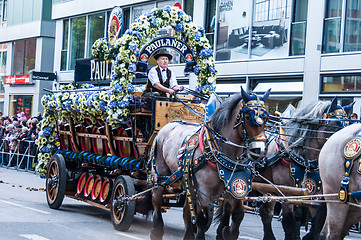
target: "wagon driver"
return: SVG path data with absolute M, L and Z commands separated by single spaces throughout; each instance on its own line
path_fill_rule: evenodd
M 152 91 L 154 95 L 158 95 L 166 97 L 166 93 L 171 94 L 169 95 L 174 95 L 175 91 L 182 91 L 184 86 L 179 86 L 177 82 L 176 77 L 174 72 L 168 68 L 169 61 L 172 59 L 172 55 L 164 49 L 160 49 L 154 56 L 157 62 L 157 66 L 151 68 L 148 74 L 148 80 L 142 97 L 144 100 L 148 100 Z

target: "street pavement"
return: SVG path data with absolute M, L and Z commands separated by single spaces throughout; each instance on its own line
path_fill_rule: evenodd
M 60 240 L 69 239 L 73 240 L 94 239 L 131 239 L 140 240 L 149 239 L 149 235 L 151 228 L 151 219 L 137 214 L 130 229 L 126 232 L 121 232 L 114 230 L 111 221 L 109 211 L 97 208 L 86 203 L 65 197 L 62 205 L 59 210 L 54 210 L 49 208 L 46 201 L 45 189 L 45 180 L 40 178 L 33 173 L 14 170 L 0 167 L 0 239 L 13 240 L 29 239 L 36 240 Z M 173 208 L 163 214 L 165 226 L 164 240 L 182 239 L 184 231 L 184 227 L 181 208 Z M 246 213 L 245 217 L 241 225 L 239 239 L 244 240 L 251 240 L 262 239 L 263 235 L 263 230 L 260 217 L 255 214 Z M 277 239 L 283 239 L 283 232 L 281 224 L 279 220 L 273 219 L 273 229 Z M 206 239 L 215 239 L 216 226 L 212 225 L 210 229 L 206 234 Z M 346 238 L 352 240 L 361 238 L 361 234 L 352 233 Z M 301 235 L 305 235 L 304 230 Z

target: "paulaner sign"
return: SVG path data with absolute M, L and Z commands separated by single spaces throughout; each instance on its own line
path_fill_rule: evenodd
M 75 72 L 75 83 L 85 83 L 98 84 L 109 83 L 111 80 L 112 76 L 115 72 L 115 64 L 114 60 L 110 61 L 104 61 L 85 59 L 78 59 L 77 61 L 76 59 Z
M 158 50 L 164 48 L 171 48 L 177 51 L 183 56 L 187 63 L 188 62 L 193 61 L 193 55 L 192 51 L 188 45 L 184 42 L 180 40 L 178 40 L 173 37 L 162 37 L 154 40 L 145 46 L 143 48 L 140 54 L 138 61 L 140 61 L 144 63 L 147 62 L 150 57 Z

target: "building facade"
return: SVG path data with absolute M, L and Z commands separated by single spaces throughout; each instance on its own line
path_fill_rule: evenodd
M 27 116 L 32 116 L 43 109 L 40 103 L 41 98 L 44 94 L 44 88 L 52 89 L 52 82 L 40 81 L 32 81 L 31 76 L 34 71 L 43 72 L 53 72 L 54 61 L 55 27 L 55 21 L 51 20 L 52 0 L 0 0 L 0 105 L 0 111 L 3 111 L 4 115 L 13 115 L 24 111 Z
M 75 59 L 89 57 L 91 45 L 98 37 L 106 37 L 107 17 L 114 6 L 122 7 L 124 14 L 124 30 L 139 16 L 153 8 L 180 3 L 184 10 L 193 17 L 194 22 L 204 27 L 208 38 L 213 45 L 218 73 L 217 92 L 223 95 L 232 94 L 239 91 L 241 86 L 257 93 L 263 93 L 271 86 L 272 92 L 269 103 L 272 110 L 283 111 L 288 104 L 308 103 L 321 99 L 329 99 L 337 95 L 341 104 L 346 104 L 356 100 L 354 111 L 360 114 L 361 102 L 361 32 L 361 0 L 321 0 L 317 1 L 299 0 L 249 0 L 239 1 L 231 0 L 135 1 L 122 1 L 110 0 L 105 2 L 89 0 L 53 0 L 52 18 L 56 21 L 56 31 L 54 59 L 54 69 L 58 74 L 59 80 L 62 84 L 73 80 Z M 175 71 L 180 82 L 187 84 L 188 78 L 183 76 L 183 64 L 173 64 L 172 67 Z

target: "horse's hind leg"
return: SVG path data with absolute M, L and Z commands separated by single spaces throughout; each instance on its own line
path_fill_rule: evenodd
M 243 219 L 244 215 L 244 209 L 243 202 L 242 200 L 230 199 L 231 209 L 231 214 L 232 222 L 230 227 L 226 226 L 222 231 L 223 237 L 226 240 L 234 240 L 238 239 L 239 231 L 239 227 Z
M 343 228 L 342 234 L 342 238 L 344 238 L 348 233 L 350 228 L 355 224 L 361 221 L 361 212 L 359 208 L 355 207 L 350 207 L 346 218 L 345 221 Z
M 283 213 L 282 224 L 285 234 L 285 240 L 294 240 L 295 238 L 296 226 L 296 222 L 293 210 L 294 205 L 290 204 L 285 204 L 285 202 L 282 206 Z
M 219 240 L 224 240 L 223 237 L 222 232 L 224 228 L 229 226 L 230 215 L 231 207 L 228 201 L 224 200 L 220 205 L 216 212 L 217 218 L 219 218 L 219 226 L 218 224 L 216 239 Z
M 163 200 L 162 196 L 164 188 L 160 186 L 156 189 L 153 190 L 152 195 L 153 193 L 152 200 L 154 209 L 154 213 L 152 229 L 150 235 L 150 239 L 155 240 L 157 240 L 162 239 L 164 232 L 164 224 L 161 213 L 161 208 Z
M 195 239 L 199 239 L 200 240 L 205 239 L 205 233 L 207 229 L 207 226 L 209 222 L 209 210 L 207 205 L 207 207 L 203 206 L 204 215 L 200 208 L 201 207 L 197 206 L 197 222 L 196 220 L 197 231 Z
M 327 211 L 325 203 L 321 203 L 320 206 L 319 206 L 315 208 L 310 208 L 310 209 L 312 216 L 312 221 L 310 231 L 301 239 L 304 240 L 308 240 L 319 239 L 320 235 L 320 233 L 325 222 L 326 214 Z
M 185 226 L 185 230 L 184 240 L 193 240 L 194 238 L 194 226 L 191 221 L 191 216 L 188 203 L 187 202 L 184 204 L 183 211 L 183 218 Z
M 274 209 L 276 202 L 270 202 L 268 203 L 263 203 L 259 209 L 259 211 L 262 221 L 263 225 L 264 235 L 263 240 L 275 240 L 275 238 L 274 234 L 272 230 L 272 225 L 271 225 L 274 213 Z
M 342 231 L 344 223 L 345 222 L 349 207 L 348 205 L 339 203 L 327 203 L 327 213 L 325 225 L 323 227 L 320 237 L 320 239 L 325 239 L 336 240 L 343 239 L 343 235 Z

